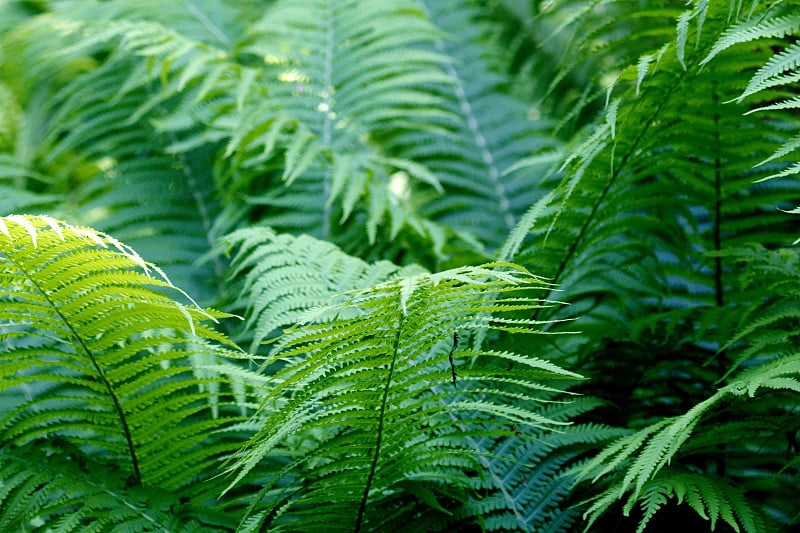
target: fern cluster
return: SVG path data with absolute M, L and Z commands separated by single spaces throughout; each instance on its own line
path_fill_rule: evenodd
M 798 102 L 800 12 L 793 2 L 717 0 L 380 1 L 51 1 L 0 3 L 0 530 L 71 531 L 442 531 L 481 528 L 489 531 L 660 530 L 679 520 L 687 527 L 755 532 L 794 528 L 800 519 L 796 481 L 800 460 L 798 316 Z

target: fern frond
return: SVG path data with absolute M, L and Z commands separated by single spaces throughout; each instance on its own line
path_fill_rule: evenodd
M 754 526 L 761 521 L 757 512 L 743 497 L 741 493 L 723 481 L 707 484 L 698 480 L 707 479 L 707 475 L 687 472 L 676 474 L 668 466 L 695 430 L 704 415 L 726 397 L 738 397 L 746 394 L 752 398 L 760 388 L 789 390 L 796 393 L 800 392 L 800 360 L 795 354 L 767 364 L 759 365 L 742 373 L 733 381 L 702 402 L 698 403 L 683 416 L 659 421 L 632 435 L 621 438 L 578 469 L 578 481 L 594 475 L 594 481 L 624 465 L 626 469 L 625 475 L 602 492 L 585 514 L 590 517 L 589 525 L 615 501 L 630 492 L 624 509 L 627 515 L 637 501 L 641 501 L 645 514 L 639 524 L 639 531 L 643 530 L 652 515 L 674 494 L 679 504 L 688 490 L 687 501 L 703 518 L 712 521 L 712 527 L 720 516 L 738 531 L 738 523 L 742 524 L 745 531 L 767 531 L 764 526 Z M 685 446 L 684 451 L 696 452 L 704 446 L 719 449 L 725 438 L 706 434 L 693 444 Z M 737 427 L 736 438 L 743 438 L 742 427 Z M 716 431 L 722 430 L 717 427 L 709 430 Z M 672 485 L 679 480 L 681 485 Z
M 689 504 L 701 516 L 714 524 L 720 516 L 738 531 L 737 520 L 746 526 L 745 531 L 767 531 L 763 526 L 755 529 L 750 527 L 761 520 L 756 518 L 757 513 L 739 491 L 734 490 L 726 481 L 721 480 L 711 483 L 708 479 L 708 474 L 696 474 L 679 470 L 677 474 L 667 467 L 694 430 L 703 414 L 729 394 L 736 394 L 741 384 L 734 384 L 719 391 L 703 402 L 699 403 L 683 416 L 659 421 L 630 436 L 623 437 L 578 469 L 578 481 L 593 475 L 595 480 L 612 472 L 621 465 L 627 465 L 625 474 L 596 497 L 584 516 L 589 518 L 587 528 L 618 499 L 622 499 L 628 494 L 624 509 L 627 516 L 637 501 L 641 503 L 644 513 L 637 530 L 642 532 L 654 513 L 673 495 L 681 502 L 685 494 Z M 721 441 L 717 439 L 714 444 L 718 446 Z
M 764 520 L 741 491 L 731 486 L 724 480 L 715 476 L 665 469 L 659 475 L 644 486 L 641 504 L 643 515 L 636 532 L 642 533 L 653 516 L 670 498 L 675 498 L 679 505 L 685 502 L 703 518 L 709 520 L 712 531 L 720 518 L 738 532 L 756 533 L 770 531 Z M 632 497 L 625 509 L 625 515 L 629 514 L 635 501 Z
M 562 297 L 574 305 L 551 310 L 559 313 L 584 314 L 584 324 L 604 315 L 612 320 L 599 318 L 604 331 L 615 337 L 614 316 L 607 313 L 608 297 L 618 297 L 625 307 L 650 302 L 661 310 L 699 305 L 720 307 L 730 281 L 724 262 L 696 256 L 698 249 L 714 252 L 750 240 L 781 242 L 780 230 L 766 230 L 768 218 L 775 228 L 789 224 L 780 213 L 769 214 L 766 206 L 787 201 L 797 186 L 785 179 L 768 188 L 752 184 L 768 170 L 749 170 L 774 150 L 768 143 L 748 143 L 750 153 L 738 149 L 758 131 L 764 140 L 786 138 L 785 126 L 768 120 L 741 116 L 741 112 L 723 103 L 738 95 L 745 82 L 744 68 L 758 68 L 765 59 L 764 49 L 752 44 L 747 53 L 722 55 L 701 69 L 699 64 L 707 47 L 732 24 L 724 8 L 708 5 L 687 10 L 700 39 L 694 50 L 683 57 L 686 70 L 675 55 L 658 48 L 648 54 L 659 58 L 657 70 L 648 66 L 646 79 L 641 78 L 640 57 L 631 65 L 632 73 L 613 89 L 618 98 L 572 143 L 563 166 L 565 174 L 555 193 L 552 205 L 536 207 L 537 216 L 525 221 L 530 231 L 515 260 L 548 277 L 566 291 Z M 524 229 L 516 228 L 506 249 L 516 248 Z M 714 157 L 698 155 L 698 146 L 716 149 Z M 682 191 L 668 201 L 667 190 Z M 582 288 L 581 294 L 569 294 L 572 286 Z M 625 319 L 616 323 L 623 335 Z M 711 97 L 684 98 L 687 93 Z M 630 317 L 641 314 L 633 308 Z M 669 287 L 669 295 L 658 287 Z M 695 242 L 689 250 L 685 242 Z
M 102 21 L 113 6 L 105 4 L 95 13 L 101 21 L 74 20 L 82 11 L 59 17 L 18 31 L 27 39 L 34 40 L 57 27 L 69 27 L 81 37 L 55 54 L 62 58 L 84 58 L 91 53 L 108 55 L 107 59 L 61 86 L 41 107 L 46 108 L 38 163 L 41 172 L 58 176 L 57 187 L 68 190 L 70 201 L 58 215 L 114 233 L 163 266 L 181 286 L 202 296 L 215 276 L 221 275 L 221 264 L 199 268 L 194 263 L 213 241 L 212 218 L 219 207 L 214 197 L 214 184 L 210 171 L 215 145 L 208 142 L 191 153 L 175 154 L 168 149 L 214 116 L 207 102 L 194 102 L 200 82 L 227 64 L 216 50 L 150 21 Z M 184 129 L 177 128 L 169 116 L 184 115 Z M 174 101 L 181 90 L 188 93 L 180 102 Z M 38 64 L 43 59 L 35 56 L 32 61 Z
M 406 156 L 424 164 L 438 177 L 445 191 L 444 195 L 432 198 L 423 205 L 423 214 L 458 230 L 473 233 L 483 245 L 489 247 L 500 241 L 515 224 L 523 212 L 542 194 L 541 182 L 547 166 L 555 160 L 539 159 L 535 162 L 531 156 L 543 152 L 554 154 L 561 145 L 546 132 L 547 123 L 527 119 L 529 112 L 522 103 L 504 94 L 509 81 L 502 72 L 508 60 L 499 50 L 486 44 L 494 30 L 485 20 L 481 10 L 468 2 L 447 5 L 428 1 L 425 6 L 431 21 L 447 34 L 433 43 L 433 49 L 446 57 L 443 66 L 448 80 L 429 89 L 442 98 L 447 109 L 457 120 L 438 124 L 437 131 L 418 130 L 410 131 L 390 140 L 390 144 Z M 530 158 L 530 165 L 514 166 L 522 158 Z
M 5 342 L 0 357 L 3 378 L 1 394 L 7 399 L 0 421 L 0 437 L 6 445 L 21 445 L 46 437 L 60 436 L 109 461 L 117 461 L 136 483 L 173 488 L 187 484 L 212 465 L 212 458 L 230 448 L 231 443 L 217 442 L 209 433 L 239 421 L 241 408 L 230 391 L 256 382 L 231 385 L 223 371 L 228 358 L 242 358 L 229 340 L 202 323 L 229 315 L 201 309 L 171 284 L 159 268 L 145 261 L 128 246 L 107 235 L 45 217 L 13 215 L 0 219 L 0 249 L 3 281 L 0 294 L 0 327 Z M 184 303 L 172 299 L 163 292 L 171 292 Z M 204 359 L 209 368 L 193 364 Z
M 800 20 L 795 16 L 776 16 L 763 19 L 756 18 L 744 21 L 730 28 L 723 33 L 700 64 L 704 65 L 708 63 L 721 52 L 735 45 L 765 38 L 778 38 L 797 34 L 800 29 Z
M 591 424 L 576 424 L 554 432 L 514 427 L 514 436 L 498 439 L 468 439 L 468 443 L 480 453 L 482 464 L 490 476 L 486 490 L 490 493 L 480 498 L 473 497 L 459 513 L 459 517 L 473 514 L 487 531 L 515 529 L 522 531 L 568 531 L 575 526 L 579 515 L 578 508 L 564 506 L 564 501 L 574 481 L 574 475 L 569 472 L 580 460 L 582 453 L 592 446 L 619 436 L 622 430 Z M 599 405 L 596 400 L 581 398 L 568 403 L 554 403 L 543 406 L 542 413 L 555 420 L 571 420 Z
M 324 304 L 332 297 L 340 293 L 369 287 L 391 279 L 425 271 L 415 266 L 401 268 L 387 261 L 369 264 L 355 257 L 347 255 L 332 244 L 306 235 L 296 237 L 286 234 L 278 234 L 266 227 L 252 227 L 234 232 L 222 238 L 217 248 L 237 249 L 233 258 L 230 277 L 244 279 L 240 291 L 240 299 L 247 312 L 246 330 L 253 332 L 252 350 L 260 343 L 278 330 L 302 322 L 308 311 Z
M 541 281 L 509 263 L 400 278 L 338 296 L 332 305 L 317 312 L 317 321 L 286 333 L 277 343 L 265 365 L 284 364 L 273 377 L 275 386 L 265 394 L 258 432 L 229 469 L 236 474 L 232 486 L 249 471 L 299 437 L 312 438 L 311 449 L 294 452 L 297 461 L 267 486 L 266 492 L 281 489 L 286 499 L 260 501 L 262 527 L 317 529 L 324 519 L 327 527 L 363 528 L 375 523 L 401 482 L 412 479 L 435 491 L 436 480 L 451 479 L 453 491 L 470 488 L 460 473 L 466 468 L 482 470 L 474 451 L 464 446 L 464 437 L 498 436 L 504 432 L 498 424 L 515 424 L 545 429 L 566 424 L 536 413 L 537 388 L 553 379 L 578 379 L 578 375 L 541 360 L 517 355 L 454 347 L 453 335 L 483 328 L 535 332 L 505 316 L 505 308 L 490 296 L 543 286 Z M 508 376 L 483 365 L 470 368 L 468 362 L 513 358 L 519 369 L 512 374 L 523 388 L 512 394 L 500 385 Z M 517 297 L 517 308 L 528 309 L 541 304 L 535 297 Z M 335 486 L 338 500 L 332 503 L 326 495 Z M 458 378 L 451 384 L 450 355 Z
M 405 200 L 390 188 L 392 176 L 399 171 L 414 182 L 440 187 L 437 180 L 420 163 L 399 160 L 382 149 L 378 141 L 392 131 L 428 127 L 426 123 L 448 118 L 439 98 L 429 92 L 428 85 L 447 81 L 438 65 L 441 56 L 423 48 L 437 33 L 412 3 L 401 1 L 374 3 L 317 1 L 312 5 L 278 1 L 252 29 L 243 48 L 245 55 L 265 65 L 266 75 L 275 82 L 270 91 L 270 99 L 279 106 L 277 112 L 256 102 L 256 106 L 245 110 L 251 133 L 235 148 L 245 156 L 242 165 L 248 166 L 247 158 L 262 159 L 263 148 L 275 142 L 285 150 L 277 177 L 287 186 L 273 189 L 268 195 L 254 195 L 254 200 L 271 208 L 263 221 L 282 230 L 299 230 L 327 238 L 336 219 L 347 221 L 357 205 L 364 214 L 367 234 L 374 242 L 380 221 L 391 216 L 394 227 L 410 225 L 424 231 L 408 209 L 392 208 Z M 248 174 L 240 173 L 239 187 L 248 187 Z

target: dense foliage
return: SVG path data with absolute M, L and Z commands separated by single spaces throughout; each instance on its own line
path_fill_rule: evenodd
M 800 256 L 796 248 L 800 194 L 800 4 L 761 0 L 491 0 L 306 0 L 0 0 L 0 531 L 659 531 L 678 523 L 688 530 L 770 532 L 800 527 Z

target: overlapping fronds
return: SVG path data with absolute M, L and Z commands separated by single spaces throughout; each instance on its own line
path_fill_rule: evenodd
M 536 333 L 526 321 L 507 317 L 508 312 L 535 308 L 543 303 L 529 291 L 541 290 L 545 283 L 512 264 L 496 264 L 399 278 L 370 288 L 343 293 L 331 304 L 308 312 L 309 324 L 283 334 L 264 366 L 278 366 L 262 404 L 258 432 L 230 467 L 238 478 L 276 454 L 289 456 L 290 466 L 272 476 L 253 507 L 249 528 L 320 530 L 333 528 L 380 529 L 380 524 L 406 524 L 410 528 L 423 529 L 427 515 L 448 515 L 447 504 L 439 500 L 492 482 L 484 477 L 479 451 L 467 445 L 464 439 L 508 435 L 510 426 L 554 429 L 565 423 L 541 414 L 536 404 L 542 391 L 556 391 L 554 379 L 574 380 L 581 377 L 538 358 L 502 351 L 472 349 L 466 341 L 470 331 L 488 329 L 519 333 Z M 491 369 L 486 360 L 515 364 L 513 374 Z M 398 492 L 411 485 L 417 503 L 397 498 Z M 493 296 L 514 292 L 515 297 L 498 301 Z M 477 478 L 463 476 L 466 471 L 476 471 Z
M 577 424 L 561 428 L 555 432 L 515 425 L 511 428 L 514 432 L 514 437 L 497 439 L 468 437 L 467 444 L 479 451 L 481 463 L 491 481 L 482 497 L 473 497 L 455 513 L 460 520 L 466 517 L 479 522 L 487 531 L 499 531 L 565 532 L 574 530 L 580 518 L 580 508 L 565 501 L 575 480 L 572 468 L 578 465 L 588 451 L 600 443 L 620 436 L 625 431 L 596 424 Z M 543 407 L 541 414 L 558 421 L 568 421 L 596 408 L 601 402 L 587 398 L 580 398 L 567 403 L 556 403 Z
M 677 504 L 685 503 L 702 517 L 710 522 L 710 529 L 714 530 L 718 522 L 724 521 L 737 532 L 764 532 L 773 530 L 766 526 L 764 518 L 760 516 L 740 490 L 732 487 L 719 477 L 687 472 L 674 472 L 666 468 L 656 477 L 644 485 L 641 506 L 643 517 L 636 533 L 642 532 L 658 510 L 671 498 L 675 498 Z M 631 499 L 625 509 L 626 514 L 630 512 L 634 500 Z
M 82 11 L 34 20 L 16 30 L 9 46 L 15 53 L 26 54 L 35 69 L 44 68 L 55 58 L 85 66 L 73 74 L 58 73 L 63 83 L 51 87 L 45 103 L 30 98 L 25 107 L 26 117 L 39 137 L 36 151 L 18 164 L 16 187 L 37 188 L 36 172 L 51 176 L 49 188 L 69 192 L 69 203 L 58 206 L 60 216 L 114 233 L 163 267 L 179 285 L 202 297 L 215 275 L 221 275 L 221 265 L 197 266 L 196 261 L 213 242 L 213 222 L 218 208 L 211 168 L 218 137 L 190 152 L 175 153 L 168 148 L 182 140 L 185 129 L 193 133 L 213 116 L 202 97 L 201 81 L 228 64 L 222 52 L 151 21 L 101 20 L 114 14 L 114 3 L 96 7 L 97 20 L 80 21 Z M 71 44 L 55 51 L 31 49 L 29 43 L 57 30 L 66 34 L 62 41 Z M 98 53 L 108 57 L 101 63 L 94 59 Z M 185 115 L 179 122 L 174 115 Z M 26 210 L 35 211 L 36 204 Z M 188 95 L 175 97 L 183 91 Z
M 626 498 L 625 515 L 640 501 L 645 512 L 638 529 L 643 530 L 648 521 L 669 497 L 675 496 L 679 503 L 685 497 L 690 506 L 702 517 L 715 523 L 720 517 L 735 529 L 751 532 L 771 530 L 763 511 L 745 499 L 743 489 L 748 488 L 747 478 L 758 479 L 754 461 L 749 461 L 750 472 L 736 472 L 746 478 L 741 489 L 723 478 L 706 479 L 709 474 L 699 473 L 685 467 L 667 467 L 672 463 L 683 465 L 692 464 L 691 456 L 716 452 L 719 466 L 726 460 L 726 453 L 734 457 L 728 468 L 735 470 L 738 466 L 735 457 L 751 448 L 743 439 L 752 438 L 759 444 L 775 439 L 782 429 L 760 422 L 743 422 L 754 413 L 745 410 L 737 415 L 740 421 L 720 425 L 719 420 L 702 428 L 698 427 L 710 411 L 741 397 L 754 398 L 765 390 L 800 392 L 800 356 L 795 354 L 762 364 L 745 371 L 705 400 L 696 404 L 682 416 L 662 419 L 631 435 L 620 438 L 580 468 L 579 480 L 591 477 L 595 481 L 614 472 L 614 480 L 596 499 L 586 513 L 590 516 L 589 526 L 618 499 Z M 784 520 L 791 515 L 791 506 L 780 510 Z M 776 451 L 762 446 L 758 453 L 766 455 Z M 749 399 L 756 404 L 755 411 L 760 412 L 759 402 Z M 692 442 L 696 432 L 700 435 Z
M 724 296 L 726 270 L 720 261 L 704 260 L 697 251 L 715 251 L 750 240 L 776 239 L 777 232 L 765 230 L 786 219 L 773 208 L 794 192 L 796 185 L 786 182 L 763 188 L 752 183 L 764 173 L 750 169 L 775 149 L 768 140 L 784 138 L 786 126 L 754 116 L 742 116 L 743 109 L 724 103 L 738 95 L 746 83 L 746 70 L 761 65 L 766 55 L 754 46 L 746 52 L 717 58 L 716 62 L 702 67 L 703 43 L 710 47 L 726 26 L 727 10 L 718 7 L 710 13 L 685 12 L 694 17 L 705 16 L 703 31 L 694 30 L 701 45 L 677 55 L 680 36 L 659 59 L 658 68 L 646 69 L 647 76 L 620 77 L 612 89 L 609 104 L 598 123 L 576 142 L 563 167 L 567 173 L 549 209 L 540 209 L 538 218 L 526 221 L 534 228 L 528 249 L 524 247 L 517 260 L 566 287 L 580 287 L 583 294 L 576 294 L 569 300 L 588 296 L 588 302 L 569 311 L 586 312 L 600 294 L 606 303 L 609 296 L 639 294 L 638 303 L 656 301 L 667 307 L 717 304 Z M 669 295 L 658 288 L 669 285 Z
M 214 511 L 212 502 L 205 508 L 181 501 L 181 495 L 151 487 L 145 488 L 125 484 L 116 468 L 93 462 L 76 448 L 69 449 L 62 440 L 51 443 L 29 445 L 22 449 L 0 450 L 0 526 L 5 531 L 52 531 L 81 533 L 111 531 L 177 533 L 213 531 L 233 531 L 236 525 L 234 521 L 224 519 L 224 514 Z
M 90 229 L 72 226 L 50 218 L 14 215 L 0 219 L 0 249 L 3 281 L 0 285 L 0 331 L 3 341 L 0 351 L 2 410 L 0 437 L 4 446 L 14 446 L 58 436 L 130 475 L 131 483 L 176 488 L 193 482 L 201 472 L 213 466 L 213 459 L 231 448 L 213 434 L 241 418 L 247 408 L 246 393 L 249 384 L 232 364 L 226 372 L 226 360 L 241 357 L 233 344 L 203 323 L 226 315 L 198 308 L 170 283 L 160 270 L 114 238 Z
M 253 227 L 239 230 L 222 238 L 218 249 L 236 249 L 230 274 L 232 280 L 242 280 L 239 290 L 239 306 L 246 310 L 247 320 L 244 328 L 253 334 L 251 351 L 255 351 L 256 345 L 282 329 L 300 323 L 308 310 L 323 304 L 337 294 L 356 289 L 364 289 L 394 278 L 425 272 L 418 266 L 399 267 L 386 260 L 371 264 L 343 252 L 333 244 L 305 235 L 297 237 L 287 234 L 278 234 L 266 227 Z
M 798 255 L 785 246 L 797 238 L 798 164 L 799 11 L 794 2 L 719 0 L 390 1 L 122 0 L 67 2 L 0 2 L 0 215 L 23 211 L 50 215 L 0 217 L 0 531 L 460 530 L 660 530 L 669 524 L 754 532 L 791 528 L 800 520 L 796 481 L 800 469 Z M 230 328 L 268 360 L 259 370 L 206 322 L 220 317 L 187 298 L 247 316 Z
M 786 451 L 796 451 L 796 422 L 788 425 L 800 388 L 800 359 L 795 328 L 797 317 L 798 260 L 796 252 L 787 249 L 769 252 L 759 245 L 728 252 L 729 257 L 749 266 L 740 288 L 752 303 L 740 316 L 737 332 L 722 348 L 733 352 L 736 363 L 728 370 L 732 376 L 724 386 L 680 416 L 665 418 L 613 443 L 581 468 L 581 477 L 596 480 L 608 475 L 614 480 L 588 510 L 592 522 L 617 499 L 626 497 L 625 514 L 639 501 L 644 512 L 639 530 L 671 496 L 686 501 L 700 516 L 713 522 L 720 518 L 739 531 L 768 531 L 777 526 L 771 521 L 790 522 L 799 510 L 792 498 L 776 498 L 755 506 L 745 498 L 747 491 L 759 491 L 766 487 L 788 494 L 796 468 L 786 455 Z M 713 458 L 716 473 L 698 473 L 692 465 L 701 464 L 704 458 Z M 772 465 L 785 464 L 781 472 L 774 472 Z M 764 299 L 763 294 L 783 295 Z M 723 471 L 728 475 L 727 479 L 719 476 Z M 739 480 L 733 485 L 730 478 Z M 736 371 L 738 364 L 745 367 Z
M 540 274 L 549 276 L 566 291 L 558 296 L 574 304 L 567 308 L 556 308 L 539 315 L 550 318 L 583 315 L 583 328 L 595 341 L 599 338 L 593 324 L 599 324 L 601 335 L 615 340 L 642 329 L 630 326 L 629 316 L 646 317 L 648 333 L 659 327 L 651 312 L 664 312 L 661 321 L 675 324 L 700 321 L 713 326 L 697 328 L 696 342 L 720 346 L 730 334 L 725 305 L 731 302 L 731 266 L 716 252 L 751 241 L 776 245 L 786 241 L 787 217 L 778 211 L 797 191 L 797 183 L 778 179 L 769 184 L 753 182 L 770 174 L 766 166 L 751 168 L 768 157 L 793 127 L 785 114 L 778 119 L 745 113 L 746 109 L 727 102 L 741 94 L 751 73 L 770 58 L 760 43 L 720 55 L 706 65 L 703 60 L 714 43 L 736 20 L 723 5 L 697 4 L 678 17 L 681 25 L 675 39 L 652 51 L 659 58 L 640 70 L 640 62 L 614 73 L 615 82 L 606 91 L 608 104 L 595 122 L 576 137 L 562 168 L 565 175 L 555 192 L 533 208 L 512 233 L 503 253 L 520 249 L 515 260 Z M 675 31 L 675 20 L 668 24 Z
M 754 41 L 764 43 L 771 39 L 773 49 L 778 52 L 758 69 L 742 92 L 736 97 L 737 102 L 747 101 L 751 108 L 748 113 L 791 110 L 800 108 L 800 98 L 796 93 L 796 85 L 800 77 L 800 45 L 792 39 L 800 32 L 800 11 L 794 6 L 779 6 L 764 17 L 743 21 L 731 28 L 722 35 L 703 62 L 710 62 L 720 53 L 738 44 Z M 797 151 L 800 146 L 800 135 L 795 134 L 767 158 L 762 161 L 762 165 L 776 161 L 781 162 L 789 160 L 790 165 L 764 178 L 771 179 L 800 174 L 800 165 L 797 161 Z M 768 168 L 775 168 L 774 164 Z
M 774 160 L 787 155 L 798 121 L 775 107 L 748 114 L 753 109 L 736 103 L 756 71 L 776 61 L 766 46 L 791 46 L 784 41 L 765 39 L 792 31 L 783 7 L 767 8 L 749 23 L 746 11 L 719 3 L 699 2 L 663 20 L 674 36 L 617 71 L 611 69 L 605 110 L 573 143 L 562 169 L 566 176 L 553 194 L 532 207 L 503 249 L 503 259 L 514 258 L 535 272 L 552 277 L 565 291 L 557 296 L 574 304 L 568 308 L 543 308 L 533 318 L 583 315 L 577 326 L 596 345 L 558 346 L 567 357 L 578 352 L 598 388 L 580 389 L 593 394 L 599 391 L 621 407 L 612 416 L 641 430 L 604 451 L 588 464 L 595 474 L 623 468 L 588 514 L 595 521 L 618 500 L 628 498 L 627 511 L 643 498 L 643 486 L 656 480 L 669 460 L 679 472 L 726 473 L 711 485 L 693 484 L 707 499 L 729 495 L 727 510 L 736 507 L 748 490 L 759 491 L 768 478 L 772 487 L 783 486 L 782 476 L 770 472 L 769 462 L 780 463 L 781 442 L 795 442 L 795 429 L 784 436 L 777 427 L 729 426 L 740 435 L 754 435 L 759 448 L 728 441 L 717 430 L 735 419 L 748 423 L 767 417 L 791 416 L 763 391 L 772 386 L 782 398 L 797 390 L 792 362 L 773 370 L 766 364 L 781 347 L 796 351 L 792 340 L 761 327 L 747 350 L 741 334 L 769 321 L 790 320 L 791 302 L 764 303 L 764 295 L 784 291 L 786 274 L 773 279 L 768 288 L 742 290 L 739 275 L 754 267 L 734 251 L 749 242 L 777 246 L 787 243 L 792 221 L 782 212 L 797 193 L 797 183 L 785 179 L 766 181 L 774 171 Z M 725 41 L 741 27 L 758 27 L 764 19 L 787 27 L 754 43 L 755 35 Z M 776 509 L 789 504 L 779 499 L 749 506 L 748 516 L 768 514 L 784 523 L 797 519 Z M 650 486 L 653 499 L 638 522 L 643 529 L 657 507 L 650 504 L 680 493 L 666 482 Z M 692 505 L 704 519 L 729 521 L 732 527 L 749 528 L 748 518 L 736 518 Z M 743 323 L 743 311 L 754 304 L 776 310 L 773 318 Z M 762 394 L 744 403 L 733 399 L 742 386 L 752 393 L 763 386 Z M 755 372 L 747 378 L 734 372 L 738 363 Z M 767 89 L 760 97 L 770 100 L 777 94 Z M 747 468 L 741 456 L 755 452 Z M 647 25 L 649 35 L 668 35 Z M 715 396 L 702 393 L 722 387 Z M 578 18 L 589 17 L 596 4 Z M 784 145 L 775 159 L 775 145 Z

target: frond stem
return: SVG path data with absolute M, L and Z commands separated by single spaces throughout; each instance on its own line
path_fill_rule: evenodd
M 227 46 L 230 47 L 232 43 L 230 39 L 225 34 L 223 30 L 216 24 L 190 0 L 186 0 L 185 3 L 187 10 L 203 24 L 209 31 L 213 35 Z
M 713 79 L 713 85 L 714 89 L 712 93 L 712 98 L 715 108 L 713 116 L 714 130 L 714 163 L 715 195 L 714 218 L 714 248 L 716 252 L 720 251 L 722 247 L 721 227 L 722 219 L 721 209 L 722 203 L 722 179 L 720 151 L 720 115 L 717 107 L 719 104 L 719 95 L 716 89 L 717 85 L 716 79 Z M 724 307 L 724 301 L 722 275 L 722 259 L 718 254 L 715 258 L 715 285 L 716 303 L 717 307 Z
M 555 273 L 552 277 L 552 283 L 557 284 L 564 272 L 569 261 L 576 252 L 579 244 L 588 230 L 590 223 L 594 218 L 607 195 L 627 164 L 628 160 L 636 153 L 638 144 L 642 141 L 646 133 L 656 120 L 662 110 L 667 104 L 679 86 L 687 71 L 682 71 L 675 83 L 670 84 L 666 94 L 660 100 L 657 106 L 639 132 L 622 158 L 619 165 L 615 166 L 603 189 L 595 201 L 591 210 L 584 220 L 577 234 L 566 253 L 563 257 Z M 539 320 L 543 307 L 538 307 L 533 316 L 534 321 Z M 549 289 L 545 299 L 549 299 L 553 289 Z
M 454 81 L 454 90 L 458 99 L 459 106 L 466 119 L 467 126 L 475 144 L 478 148 L 483 162 L 494 187 L 494 193 L 505 223 L 509 230 L 513 229 L 516 223 L 504 185 L 501 180 L 501 174 L 494 156 L 489 148 L 486 138 L 483 134 L 465 90 L 463 81 L 459 74 L 450 62 L 445 62 L 444 67 L 448 75 Z M 435 46 L 438 51 L 446 52 L 442 40 L 437 40 Z
M 332 79 L 332 68 L 334 48 L 334 36 L 332 4 L 329 0 L 327 4 L 326 23 L 326 42 L 325 55 L 323 107 L 324 111 L 324 118 L 322 136 L 322 144 L 330 149 L 332 132 L 331 116 L 333 103 L 332 98 L 332 94 L 334 89 Z M 325 203 L 323 211 L 322 230 L 322 238 L 328 238 L 330 231 L 330 220 L 332 208 L 332 201 L 328 201 L 332 192 L 331 175 L 330 168 L 325 174 L 324 179 L 324 193 Z
M 386 378 L 379 415 L 376 442 L 371 464 L 358 512 L 355 527 L 355 533 L 360 533 L 363 523 L 366 506 L 369 494 L 379 458 L 381 447 L 385 414 L 389 391 L 393 377 L 393 374 L 398 357 L 398 352 L 399 342 L 404 323 L 404 317 L 401 312 L 395 335 L 392 358 Z
M 104 371 L 91 350 L 67 318 L 60 310 L 57 305 L 51 298 L 49 294 L 26 269 L 11 257 L 6 256 L 26 277 L 43 296 L 55 312 L 67 327 L 79 344 L 94 367 L 108 394 L 111 400 L 121 425 L 128 449 L 135 478 L 137 484 L 141 484 L 142 480 L 139 464 L 131 434 L 125 415 L 119 400 Z

